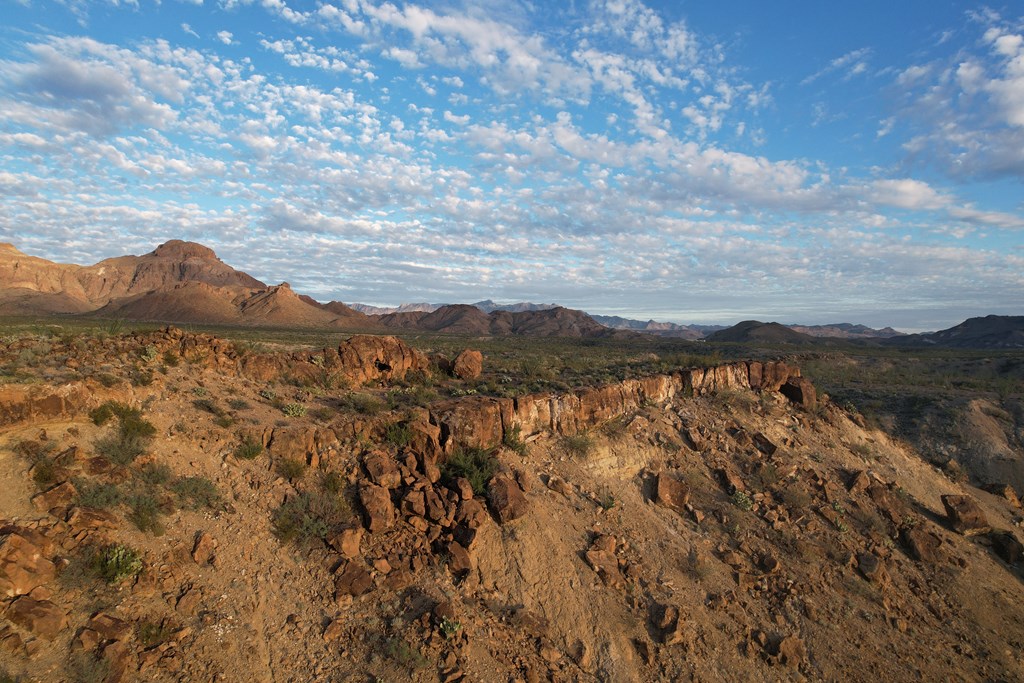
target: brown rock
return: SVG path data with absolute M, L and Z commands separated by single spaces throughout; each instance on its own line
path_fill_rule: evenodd
M 789 399 L 807 411 L 814 410 L 817 404 L 816 390 L 810 380 L 802 377 L 790 377 L 780 388 L 781 393 Z
M 21 596 L 8 608 L 6 616 L 11 621 L 40 637 L 46 640 L 53 640 L 67 624 L 67 613 L 49 600 L 36 600 L 27 596 Z
M 881 561 L 877 556 L 870 552 L 857 553 L 857 567 L 861 574 L 869 581 L 875 583 L 885 583 L 887 578 L 887 574 Z
M 488 487 L 488 501 L 492 510 L 497 517 L 500 523 L 504 524 L 524 516 L 528 512 L 529 504 L 525 496 L 515 481 L 506 475 L 499 474 L 492 479 Z
M 424 491 L 424 497 L 426 509 L 426 517 L 433 522 L 439 522 L 446 517 L 446 513 L 444 503 L 432 487 Z
M 946 511 L 947 517 L 953 529 L 962 534 L 967 536 L 987 533 L 992 530 L 984 514 L 976 502 L 967 495 L 942 495 L 941 499 Z
M 1007 484 L 999 483 L 986 485 L 985 490 L 1003 498 L 1013 507 L 1019 510 L 1023 508 L 1017 493 L 1013 487 Z
M 463 477 L 460 477 L 455 480 L 454 484 L 461 500 L 469 500 L 473 498 L 474 494 L 472 485 L 468 479 Z
M 784 638 L 778 643 L 777 650 L 777 661 L 787 667 L 796 670 L 807 657 L 805 645 L 802 640 L 795 636 L 789 636 Z
M 420 490 L 410 490 L 404 496 L 401 504 L 401 508 L 404 513 L 415 516 L 424 517 L 426 514 L 426 501 L 424 491 Z
M 778 450 L 778 446 L 770 440 L 761 432 L 757 432 L 752 437 L 752 441 L 755 447 L 764 454 L 771 456 Z
M 487 521 L 488 515 L 485 507 L 480 501 L 473 499 L 467 499 L 460 502 L 456 516 L 456 520 L 460 523 L 471 529 L 478 529 Z
M 215 551 L 217 547 L 217 543 L 215 539 L 207 533 L 203 531 L 199 531 L 196 535 L 193 548 L 191 555 L 194 561 L 201 566 L 213 562 Z
M 847 486 L 848 491 L 852 494 L 857 494 L 867 491 L 871 483 L 871 479 L 866 471 L 861 470 L 854 474 L 851 478 Z
M 454 376 L 464 380 L 470 380 L 478 378 L 482 371 L 483 356 L 479 351 L 467 349 L 458 354 L 452 363 L 452 373 Z
M 447 549 L 449 557 L 449 568 L 453 575 L 457 577 L 463 577 L 475 568 L 475 564 L 471 555 L 462 545 L 455 541 L 448 543 Z
M 364 482 L 360 488 L 360 500 L 364 509 L 366 527 L 372 533 L 380 532 L 389 528 L 394 524 L 396 512 L 388 489 Z
M 1013 565 L 1020 561 L 1024 554 L 1024 547 L 1011 531 L 993 531 L 989 536 L 996 554 L 1009 564 Z
M 71 482 L 64 482 L 32 497 L 32 503 L 39 511 L 47 511 L 60 512 L 59 516 L 63 517 L 63 514 L 74 501 L 77 497 L 77 491 Z
M 57 572 L 54 564 L 43 555 L 50 547 L 49 541 L 37 531 L 21 527 L 10 526 L 0 528 L 0 594 L 11 597 L 27 594 L 52 580 Z
M 570 484 L 560 477 L 556 475 L 549 476 L 546 486 L 550 489 L 560 494 L 568 497 L 572 494 L 573 490 Z
M 333 619 L 323 633 L 323 638 L 326 642 L 331 643 L 341 640 L 345 635 L 343 622 L 339 619 Z
M 364 533 L 364 529 L 360 527 L 358 528 L 350 528 L 344 529 L 330 537 L 328 540 L 329 545 L 347 559 L 352 559 L 360 556 L 360 546 Z
M 86 628 L 96 632 L 103 640 L 110 641 L 123 641 L 129 639 L 132 633 L 132 624 L 108 614 L 101 612 L 93 616 L 86 625 Z
M 684 512 L 689 501 L 690 497 L 690 488 L 687 483 L 666 473 L 660 473 L 657 479 L 656 498 L 658 503 L 667 507 L 679 513 Z
M 376 484 L 387 489 L 394 489 L 400 487 L 402 478 L 401 472 L 396 461 L 388 455 L 381 452 L 376 451 L 367 454 L 364 460 L 364 466 L 371 480 Z
M 392 336 L 383 336 L 357 335 L 340 344 L 338 350 L 339 363 L 345 376 L 349 378 L 353 384 L 361 384 L 368 381 L 387 380 L 401 378 L 411 371 L 430 371 L 430 362 L 426 355 Z
M 357 597 L 366 593 L 372 588 L 373 582 L 370 573 L 357 562 L 348 562 L 339 573 L 335 574 L 335 593 L 336 599 L 341 596 Z
M 117 517 L 108 511 L 94 508 L 73 507 L 69 513 L 66 520 L 69 525 L 75 530 L 84 530 L 113 529 L 117 527 Z
M 626 584 L 619 568 L 618 560 L 614 552 L 615 546 L 615 541 L 614 537 L 604 535 L 596 537 L 590 548 L 584 555 L 588 563 L 601 579 L 606 586 L 613 588 L 621 588 Z
M 914 526 L 902 529 L 901 537 L 913 559 L 926 563 L 932 564 L 941 561 L 944 557 L 941 547 L 942 541 L 937 535 L 918 526 Z
M 177 612 L 185 616 L 191 616 L 196 613 L 202 599 L 202 591 L 198 588 L 190 588 L 181 594 L 176 603 L 175 608 Z

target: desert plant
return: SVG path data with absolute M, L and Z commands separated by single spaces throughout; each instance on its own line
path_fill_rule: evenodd
M 137 492 L 128 499 L 129 511 L 128 518 L 139 530 L 157 536 L 162 536 L 165 531 L 161 518 L 162 512 L 158 499 L 152 494 L 144 492 Z
M 384 441 L 389 444 L 393 445 L 400 448 L 407 446 L 410 442 L 412 438 L 412 432 L 408 426 L 397 423 L 393 423 L 386 426 L 384 433 Z
M 343 404 L 347 407 L 361 414 L 371 416 L 380 413 L 384 408 L 383 402 L 378 398 L 370 394 L 360 393 L 351 393 L 344 399 Z
M 320 487 L 326 492 L 334 494 L 339 494 L 344 490 L 346 481 L 344 477 L 338 471 L 331 470 L 322 473 L 320 479 Z
M 166 485 L 174 477 L 168 465 L 157 463 L 147 463 L 139 468 L 136 474 L 137 479 L 144 484 L 151 487 L 161 487 Z
M 528 448 L 526 444 L 522 439 L 520 425 L 515 425 L 505 431 L 502 440 L 502 445 L 523 457 L 527 456 Z
M 32 479 L 40 491 L 45 490 L 57 483 L 58 474 L 59 470 L 55 462 L 50 458 L 43 456 L 36 461 L 32 468 Z
M 615 496 L 608 490 L 606 489 L 601 491 L 598 495 L 597 504 L 605 511 L 613 509 L 617 503 Z
M 180 363 L 180 358 L 177 353 L 171 350 L 168 350 L 163 353 L 162 360 L 163 364 L 169 367 L 177 367 Z
M 591 454 L 595 446 L 595 442 L 592 436 L 586 432 L 581 432 L 574 435 L 569 435 L 563 436 L 560 443 L 562 447 L 568 455 L 578 457 L 585 457 Z
M 79 506 L 100 509 L 106 509 L 114 507 L 124 501 L 124 495 L 116 483 L 94 482 L 84 479 L 76 478 L 73 483 L 77 491 L 77 502 Z
M 158 646 L 167 641 L 171 634 L 173 629 L 168 625 L 166 621 L 155 622 L 146 620 L 137 625 L 137 640 L 143 649 L 149 649 Z
M 459 447 L 446 460 L 441 469 L 443 479 L 449 484 L 453 484 L 455 480 L 461 477 L 469 481 L 476 495 L 484 495 L 488 483 L 497 471 L 498 463 L 492 452 L 483 448 Z
M 731 497 L 733 504 L 741 510 L 748 511 L 753 508 L 753 500 L 743 490 L 736 490 Z
M 96 557 L 96 570 L 99 577 L 111 584 L 116 584 L 139 575 L 143 568 L 143 562 L 139 552 L 129 546 L 121 544 L 116 544 L 105 547 Z
M 251 404 L 243 399 L 237 398 L 233 398 L 228 401 L 229 407 L 233 410 L 246 410 L 251 408 Z
M 416 648 L 404 640 L 399 638 L 393 638 L 388 641 L 385 649 L 388 657 L 396 664 L 404 668 L 413 670 L 420 669 L 426 666 L 429 662 L 425 656 Z
M 272 516 L 272 524 L 275 535 L 283 542 L 307 542 L 316 539 L 325 539 L 333 532 L 351 520 L 352 512 L 347 500 L 340 495 L 323 490 L 299 493 L 291 497 L 275 510 Z
M 306 414 L 307 409 L 305 405 L 292 402 L 294 403 L 289 403 L 283 406 L 282 411 L 286 416 L 295 418 L 302 417 Z
M 306 463 L 296 458 L 284 458 L 277 461 L 276 465 L 276 469 L 279 475 L 291 481 L 299 479 L 304 476 L 306 469 Z
M 439 625 L 439 629 L 444 638 L 449 640 L 459 635 L 462 629 L 462 625 L 460 621 L 447 617 L 443 617 Z
M 176 478 L 169 488 L 177 495 L 180 504 L 184 507 L 195 510 L 201 508 L 215 508 L 221 501 L 221 496 L 215 485 L 210 479 L 200 476 L 187 476 Z
M 106 402 L 89 414 L 96 425 L 104 424 L 114 417 L 118 418 L 119 424 L 115 432 L 97 440 L 94 445 L 98 454 L 106 458 L 115 465 L 124 466 L 129 464 L 145 451 L 151 439 L 156 434 L 156 428 L 142 417 L 141 411 L 121 403 L 113 402 Z
M 253 460 L 263 453 L 264 447 L 261 443 L 255 440 L 250 436 L 246 436 L 235 449 L 234 453 L 235 457 L 245 460 Z

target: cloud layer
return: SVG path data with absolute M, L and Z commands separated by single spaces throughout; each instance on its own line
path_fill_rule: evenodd
M 0 239 L 46 257 L 89 262 L 127 251 L 142 252 L 171 237 L 204 241 L 228 262 L 266 281 L 284 281 L 319 298 L 372 303 L 491 299 L 553 301 L 597 312 L 686 321 L 731 321 L 751 316 L 805 322 L 850 321 L 938 328 L 973 314 L 1013 311 L 1024 298 L 1024 206 L 995 196 L 995 188 L 1021 189 L 1024 171 L 1024 30 L 993 13 L 971 15 L 970 34 L 956 51 L 882 68 L 870 47 L 825 57 L 811 74 L 780 74 L 778 82 L 753 83 L 720 43 L 680 17 L 634 0 L 606 0 L 551 10 L 498 2 L 457 7 L 346 0 L 303 9 L 280 0 L 204 7 L 104 8 L 118 17 L 132 11 L 174 14 L 175 38 L 99 37 L 83 9 L 75 32 L 16 32 L 16 48 L 0 54 Z M 870 78 L 881 94 L 877 138 L 897 152 L 887 164 L 869 156 L 857 164 L 837 163 L 837 155 L 769 155 L 762 150 L 778 92 Z

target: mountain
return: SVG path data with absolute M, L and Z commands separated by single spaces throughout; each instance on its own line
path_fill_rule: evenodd
M 887 340 L 891 344 L 907 346 L 928 345 L 952 348 L 1024 348 L 1024 316 L 1008 316 L 990 315 L 988 316 L 971 318 L 951 328 L 932 333 L 908 335 Z
M 652 320 L 644 321 L 615 316 L 592 315 L 591 316 L 594 320 L 607 327 L 617 329 L 637 331 L 661 336 L 694 340 L 703 338 L 709 333 L 724 329 L 726 326 L 708 325 L 683 325 L 667 322 L 660 322 Z
M 834 323 L 836 324 L 817 325 L 809 326 L 792 324 L 786 326 L 793 330 L 810 336 L 846 339 L 885 339 L 904 335 L 890 327 L 879 329 L 874 329 L 863 325 L 847 323 Z
M 560 307 L 512 312 L 504 310 L 495 310 L 488 315 L 475 305 L 459 304 L 444 306 L 430 312 L 391 313 L 376 318 L 384 326 L 395 329 L 478 335 L 518 335 L 572 337 L 592 337 L 611 336 L 615 332 L 602 326 L 584 312 Z
M 172 240 L 141 256 L 124 256 L 107 259 L 92 266 L 56 263 L 24 254 L 9 244 L 0 245 L 0 314 L 11 315 L 65 313 L 165 322 L 319 328 L 337 327 L 371 329 L 379 327 L 376 321 L 338 302 L 323 305 L 306 296 L 298 295 L 286 284 L 270 286 L 222 262 L 211 249 L 196 243 Z
M 405 303 L 395 307 L 381 307 L 357 303 L 352 303 L 350 308 L 368 315 L 385 315 L 397 313 L 433 312 L 443 307 L 462 304 Z M 496 311 L 522 312 L 546 310 L 556 308 L 558 304 L 538 304 L 527 302 L 521 302 L 510 304 L 499 304 L 489 299 L 470 304 L 487 314 Z
M 775 344 L 779 343 L 804 345 L 815 343 L 815 338 L 795 331 L 784 325 L 774 322 L 765 323 L 758 321 L 750 320 L 741 322 L 734 326 L 714 333 L 707 337 L 707 341 L 712 342 L 768 343 Z
M 517 313 L 522 312 L 540 311 L 553 309 L 560 307 L 556 304 L 538 304 L 527 302 L 521 302 L 510 304 L 498 304 L 493 301 L 488 299 L 471 304 L 486 313 L 491 313 L 497 311 L 504 311 Z

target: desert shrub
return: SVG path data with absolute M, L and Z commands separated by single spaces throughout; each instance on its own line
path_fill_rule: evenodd
M 149 442 L 156 433 L 156 427 L 143 418 L 140 410 L 115 402 L 106 402 L 89 414 L 96 425 L 106 424 L 113 416 L 118 418 L 119 424 L 115 432 L 97 440 L 94 445 L 96 452 L 116 465 L 124 466 L 129 464 L 145 452 Z
M 326 492 L 334 494 L 339 494 L 344 490 L 346 482 L 345 478 L 338 472 L 332 470 L 321 473 L 320 484 L 321 488 Z
M 53 460 L 44 456 L 39 458 L 32 467 L 32 478 L 37 487 L 42 491 L 47 489 L 57 483 L 59 469 Z
M 504 431 L 502 441 L 502 445 L 523 457 L 527 456 L 528 448 L 526 444 L 522 439 L 520 425 L 516 425 Z
M 246 410 L 251 408 L 251 404 L 246 401 L 246 400 L 238 398 L 233 398 L 228 401 L 228 406 L 233 410 Z
M 758 397 L 752 392 L 747 390 L 726 388 L 719 390 L 712 395 L 712 401 L 717 405 L 722 408 L 734 410 L 744 410 L 749 411 L 756 407 L 758 403 Z
M 173 478 L 173 474 L 168 466 L 164 464 L 152 463 L 147 463 L 139 468 L 136 474 L 137 479 L 148 486 L 155 487 L 161 487 L 166 485 Z
M 131 547 L 121 544 L 115 544 L 106 547 L 97 555 L 95 567 L 98 576 L 111 584 L 116 584 L 139 575 L 144 567 L 140 553 Z
M 162 360 L 163 364 L 169 367 L 177 367 L 180 363 L 180 358 L 177 353 L 171 350 L 168 350 L 163 353 Z
M 20 677 L 16 677 L 8 672 L 6 669 L 0 668 L 0 683 L 20 683 L 21 679 Z
M 139 355 L 141 359 L 147 362 L 151 362 L 155 360 L 158 356 L 158 352 L 157 348 L 153 345 L 148 345 L 139 351 Z
M 309 411 L 309 416 L 318 421 L 325 422 L 329 422 L 335 415 L 335 411 L 326 407 L 319 407 Z
M 598 494 L 597 501 L 598 505 L 605 511 L 613 509 L 616 505 L 617 501 L 613 493 L 610 490 L 604 489 Z
M 128 465 L 145 452 L 147 444 L 144 440 L 136 437 L 126 437 L 122 435 L 114 434 L 98 439 L 94 444 L 95 452 L 115 465 L 122 466 Z
M 592 436 L 586 432 L 577 433 L 579 434 L 563 436 L 560 442 L 562 447 L 568 455 L 578 457 L 585 457 L 591 454 L 595 446 L 595 442 Z
M 182 506 L 193 510 L 201 508 L 213 508 L 221 502 L 221 496 L 215 485 L 210 479 L 200 476 L 178 477 L 169 487 L 177 496 Z
M 135 366 L 129 371 L 129 379 L 132 385 L 139 387 L 149 386 L 153 383 L 154 379 L 153 371 L 148 368 L 142 368 Z
M 323 490 L 295 494 L 273 512 L 272 523 L 275 535 L 283 542 L 307 542 L 316 539 L 323 539 L 350 521 L 352 517 L 352 511 L 346 499 L 340 495 Z
M 153 494 L 145 492 L 136 492 L 128 499 L 129 511 L 128 518 L 139 530 L 157 536 L 162 536 L 165 530 L 161 519 L 162 511 L 158 500 Z
M 407 446 L 410 442 L 412 438 L 412 432 L 408 426 L 397 423 L 393 423 L 386 426 L 384 433 L 384 441 L 399 448 Z
M 263 389 L 259 391 L 259 396 L 264 399 L 272 402 L 278 399 L 276 392 L 270 389 Z
M 384 408 L 384 403 L 378 398 L 370 394 L 360 393 L 352 393 L 345 397 L 342 402 L 343 406 L 361 414 L 371 416 L 379 414 Z
M 231 426 L 235 423 L 235 419 L 229 415 L 225 414 L 217 417 L 214 420 L 214 424 L 218 426 L 223 428 L 227 428 Z
M 412 670 L 424 668 L 429 662 L 425 656 L 415 647 L 404 640 L 399 638 L 392 638 L 387 643 L 385 649 L 387 657 L 393 662 L 400 667 Z
M 192 389 L 193 394 L 198 397 L 205 397 L 208 393 L 207 389 L 202 386 L 197 386 Z
M 235 457 L 245 460 L 253 460 L 263 453 L 264 447 L 261 442 L 256 441 L 250 436 L 246 436 L 235 449 L 234 453 Z
M 289 403 L 283 406 L 282 411 L 286 416 L 295 418 L 302 417 L 306 414 L 307 410 L 306 406 L 302 404 L 292 402 L 294 403 Z
M 733 504 L 741 510 L 748 511 L 753 508 L 753 500 L 744 491 L 736 490 L 731 497 Z
M 780 480 L 780 476 L 776 467 L 770 463 L 762 463 L 755 472 L 751 480 L 752 485 L 758 490 L 765 491 L 777 484 Z
M 276 465 L 276 469 L 279 475 L 287 479 L 294 481 L 303 477 L 306 470 L 306 463 L 298 459 L 292 458 L 284 458 L 277 461 Z
M 143 649 L 148 649 L 158 646 L 167 641 L 173 630 L 166 621 L 155 622 L 146 620 L 137 625 L 137 640 Z
M 111 666 L 109 661 L 98 656 L 91 652 L 78 652 L 69 660 L 69 668 L 70 680 L 74 683 L 105 683 L 111 675 Z
M 441 468 L 442 476 L 446 483 L 453 484 L 455 480 L 461 477 L 466 478 L 470 483 L 476 495 L 484 495 L 488 483 L 497 471 L 498 463 L 492 452 L 481 448 L 459 447 L 449 456 Z
M 458 635 L 462 629 L 462 625 L 460 621 L 447 617 L 443 617 L 439 625 L 439 629 L 441 633 L 446 640 L 450 640 Z
M 797 486 L 791 486 L 784 489 L 781 494 L 781 498 L 784 505 L 792 511 L 796 512 L 805 510 L 812 502 L 811 496 L 804 490 Z
M 116 506 L 124 500 L 124 496 L 117 484 L 105 482 L 92 482 L 88 480 L 76 478 L 73 483 L 77 491 L 77 501 L 79 506 L 100 509 L 108 509 Z

